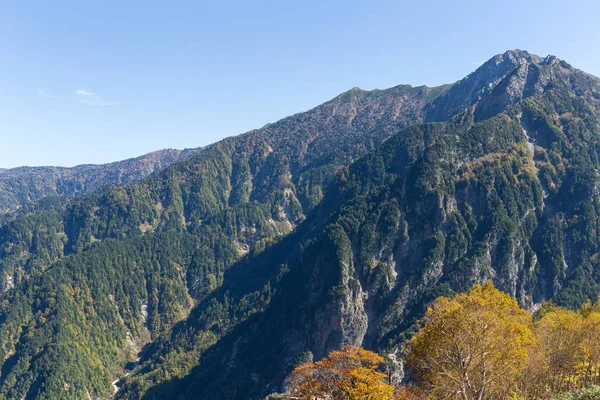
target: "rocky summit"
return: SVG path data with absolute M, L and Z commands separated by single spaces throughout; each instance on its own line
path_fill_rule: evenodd
M 475 284 L 492 280 L 496 287 L 516 298 L 522 307 L 535 310 L 545 299 L 573 309 L 600 295 L 600 201 L 598 195 L 600 156 L 600 80 L 552 56 L 541 57 L 516 49 L 493 57 L 461 81 L 437 87 L 400 85 L 389 89 L 368 91 L 354 88 L 315 108 L 238 136 L 228 138 L 188 155 L 147 168 L 131 164 L 132 179 L 109 179 L 113 185 L 85 184 L 81 189 L 55 190 L 56 180 L 32 178 L 40 171 L 20 170 L 18 190 L 12 189 L 11 170 L 0 172 L 0 183 L 10 211 L 0 229 L 0 361 L 0 398 L 65 399 L 99 398 L 136 399 L 259 399 L 283 389 L 287 375 L 302 362 L 320 359 L 344 345 L 356 345 L 388 355 L 389 376 L 402 379 L 402 349 L 430 300 L 465 291 Z M 82 178 L 65 186 L 78 187 Z

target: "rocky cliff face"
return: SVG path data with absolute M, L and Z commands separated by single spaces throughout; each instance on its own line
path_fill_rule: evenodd
M 586 74 L 573 68 L 569 64 L 550 55 L 545 58 L 539 57 L 520 50 L 514 50 L 496 56 L 489 60 L 474 72 L 456 83 L 440 97 L 435 99 L 427 108 L 427 121 L 443 121 L 454 115 L 463 111 L 466 107 L 475 106 L 474 116 L 476 121 L 484 120 L 504 111 L 508 107 L 526 98 L 542 93 L 550 81 L 559 81 L 576 91 L 587 90 L 591 87 L 597 87 L 597 82 Z

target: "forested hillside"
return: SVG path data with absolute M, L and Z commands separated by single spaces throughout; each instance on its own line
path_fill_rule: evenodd
M 185 150 L 163 150 L 154 152 L 135 158 L 102 165 L 82 165 L 71 168 L 55 167 L 23 167 L 0 170 L 0 213 L 5 213 L 19 208 L 46 197 L 51 196 L 79 196 L 87 194 L 105 185 L 118 185 L 127 184 L 141 180 L 154 172 L 166 167 L 175 162 L 185 160 L 198 153 L 201 149 L 187 149 Z
M 493 58 L 468 77 L 452 85 L 435 88 L 402 86 L 370 93 L 355 88 L 314 109 L 207 147 L 188 161 L 177 163 L 138 183 L 105 189 L 67 203 L 50 199 L 31 206 L 0 229 L 0 271 L 5 279 L 0 304 L 1 398 L 107 398 L 115 391 L 110 382 L 128 373 L 118 384 L 117 398 L 258 398 L 279 390 L 285 377 L 301 362 L 326 356 L 332 350 L 350 344 L 394 355 L 410 334 L 426 303 L 441 295 L 467 290 L 475 283 L 492 279 L 497 287 L 516 297 L 522 306 L 532 307 L 549 298 L 572 309 L 599 295 L 598 180 L 600 81 L 551 56 L 543 59 L 518 50 Z M 395 363 L 395 374 L 401 374 L 401 364 Z

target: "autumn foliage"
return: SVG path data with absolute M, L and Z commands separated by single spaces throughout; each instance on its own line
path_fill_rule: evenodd
M 383 400 L 392 399 L 394 388 L 386 382 L 387 375 L 377 370 L 378 366 L 384 362 L 383 358 L 375 353 L 353 346 L 346 346 L 338 351 L 332 351 L 327 358 L 315 363 L 307 363 L 300 366 L 293 371 L 290 377 L 289 398 L 312 400 L 312 399 Z
M 442 297 L 436 300 L 425 316 L 426 325 L 410 340 L 410 351 L 407 361 L 411 371 L 435 398 L 457 398 L 468 400 L 492 398 L 497 399 L 507 397 L 511 388 L 505 385 L 506 380 L 514 380 L 525 366 L 528 358 L 528 347 L 533 341 L 533 334 L 531 324 L 531 315 L 520 308 L 517 302 L 508 295 L 496 290 L 490 282 L 483 286 L 476 285 L 469 293 L 457 295 L 452 299 Z
M 304 364 L 295 369 L 290 376 L 289 398 L 312 400 L 317 399 L 472 400 L 535 400 L 600 399 L 600 343 L 600 302 L 587 304 L 575 312 L 546 302 L 535 314 L 521 308 L 515 299 L 497 289 L 489 282 L 483 285 L 475 285 L 468 293 L 458 294 L 452 298 L 440 297 L 433 302 L 423 318 L 421 328 L 407 343 L 405 361 L 410 376 L 409 383 L 397 388 L 388 385 L 387 376 L 377 369 L 385 361 L 378 354 L 353 346 L 346 346 L 318 362 Z
M 467 294 L 459 294 L 452 298 L 438 298 L 426 313 L 423 326 L 408 343 L 407 366 L 418 385 L 426 394 L 420 398 L 473 400 L 496 399 L 525 399 L 538 400 L 554 399 L 561 394 L 600 384 L 600 303 L 586 305 L 578 311 L 572 311 L 549 304 L 544 305 L 534 316 L 529 312 L 521 309 L 514 299 L 494 288 L 493 283 L 489 282 L 482 286 L 476 285 Z
M 548 393 L 564 393 L 600 384 L 600 301 L 593 306 L 590 302 L 577 311 L 573 311 L 547 304 L 539 311 L 537 319 L 534 324 L 536 343 L 530 350 L 530 358 L 521 378 L 517 381 L 522 397 L 530 399 L 545 399 Z

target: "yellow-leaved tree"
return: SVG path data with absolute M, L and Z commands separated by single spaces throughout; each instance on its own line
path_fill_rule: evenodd
M 531 384 L 527 391 L 528 397 L 534 398 L 531 394 L 532 389 L 539 393 L 546 389 L 551 393 L 557 393 L 600 384 L 600 301 L 593 305 L 589 303 L 584 306 L 578 312 L 547 304 L 539 311 L 539 318 L 535 324 L 535 333 L 537 340 L 537 347 L 532 350 L 539 360 L 537 374 L 530 374 L 530 367 L 524 377 L 535 378 L 530 380 L 537 383 L 538 388 Z
M 288 388 L 289 398 L 310 400 L 315 399 L 380 400 L 389 400 L 393 397 L 394 388 L 387 383 L 385 374 L 377 371 L 378 366 L 384 362 L 383 358 L 377 354 L 355 346 L 346 346 L 338 351 L 331 351 L 326 359 L 313 363 L 306 363 L 294 369 L 289 378 L 290 384 Z
M 443 297 L 436 299 L 424 317 L 425 325 L 408 343 L 407 366 L 419 383 L 433 398 L 448 399 L 479 400 L 507 398 L 515 388 L 517 378 L 526 366 L 528 358 L 528 348 L 533 341 L 532 322 L 531 314 L 520 308 L 516 300 L 494 288 L 492 282 L 482 285 L 476 285 L 467 293 L 455 295 L 452 299 Z
M 579 311 L 585 319 L 583 320 L 584 339 L 582 343 L 584 359 L 582 367 L 583 376 L 581 380 L 581 387 L 585 387 L 589 385 L 600 385 L 600 300 L 594 304 L 588 303 Z

